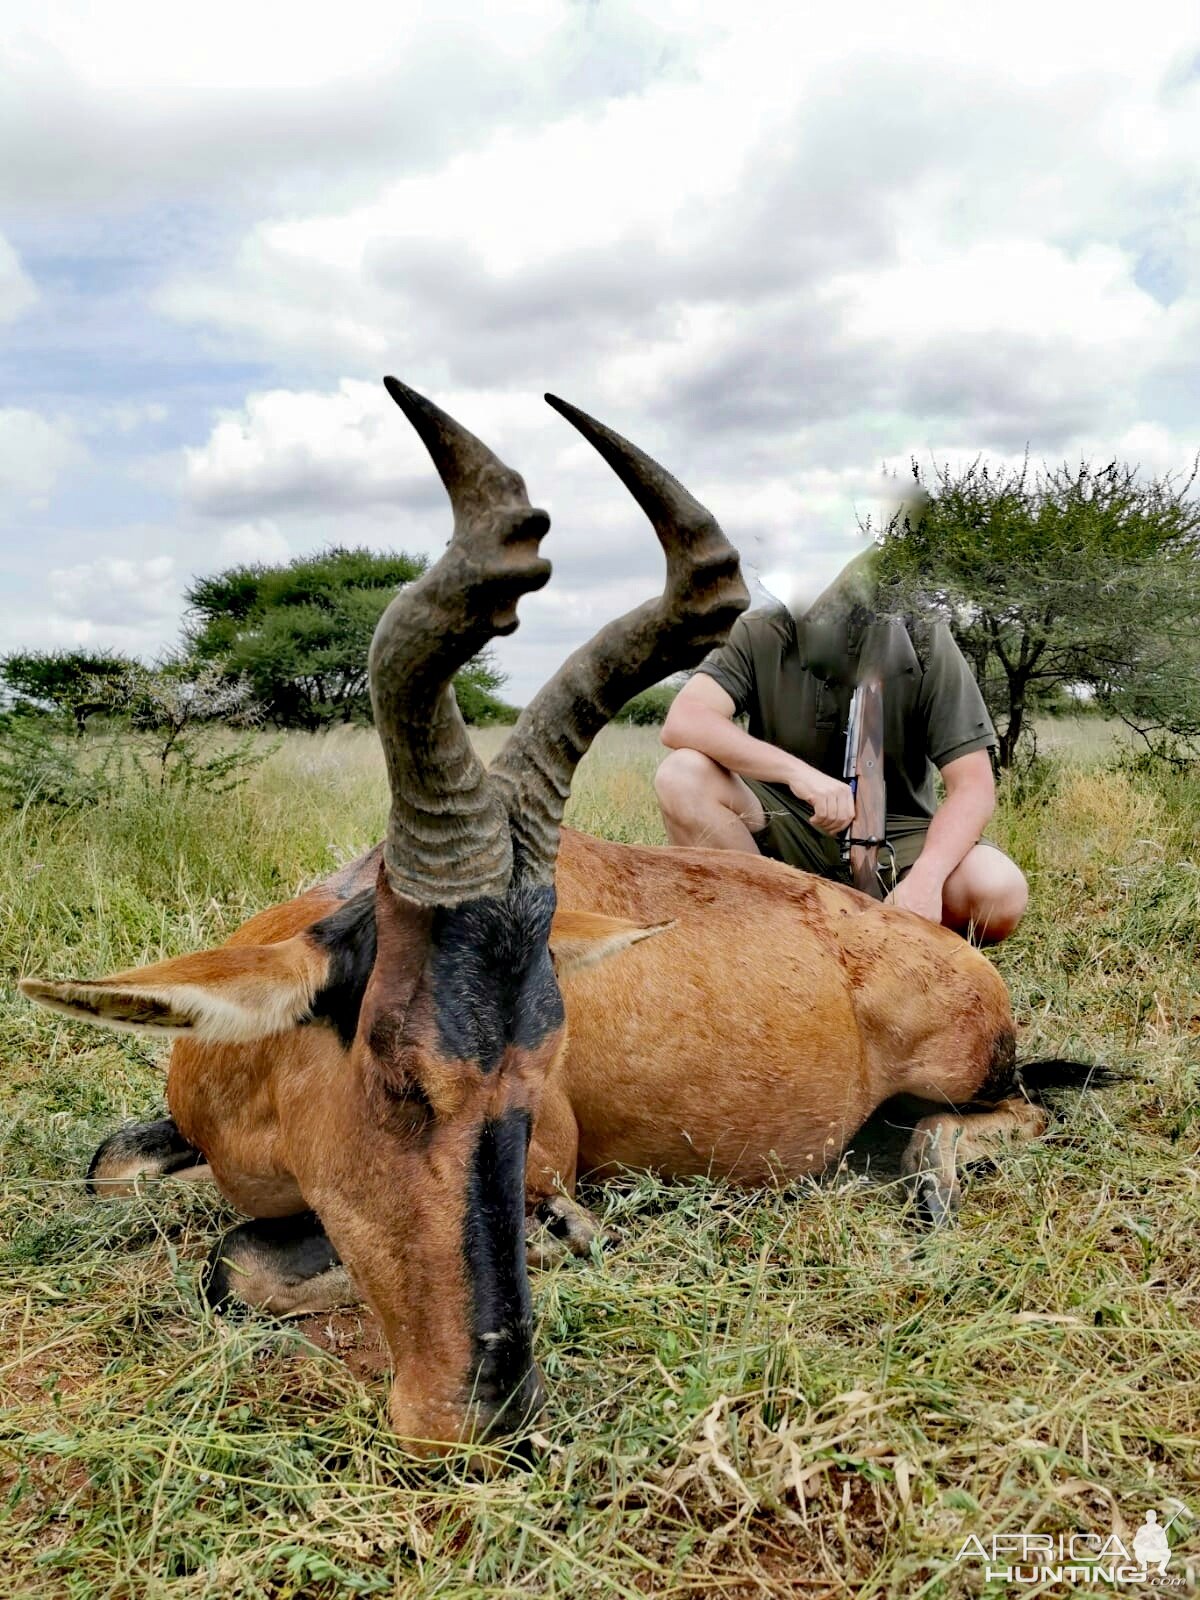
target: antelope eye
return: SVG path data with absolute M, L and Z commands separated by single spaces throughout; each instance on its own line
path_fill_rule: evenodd
M 384 1081 L 381 1085 L 385 1099 L 387 1124 L 391 1132 L 399 1134 L 420 1134 L 436 1121 L 436 1115 L 432 1104 L 421 1085 L 411 1078 L 401 1077 L 394 1082 Z
M 433 1115 L 432 1104 L 422 1085 L 413 1078 L 403 1077 L 394 1084 L 388 1084 L 389 1097 L 393 1100 L 402 1103 L 413 1110 Z

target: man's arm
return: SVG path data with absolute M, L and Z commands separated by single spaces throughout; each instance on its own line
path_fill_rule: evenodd
M 661 732 L 662 743 L 673 749 L 684 748 L 696 749 L 731 772 L 747 778 L 784 785 L 813 808 L 812 825 L 832 837 L 851 825 L 855 804 L 849 786 L 771 744 L 750 735 L 733 721 L 735 702 L 721 686 L 706 673 L 698 673 L 689 680 L 671 706 Z
M 989 751 L 978 750 L 957 758 L 940 770 L 946 791 L 945 799 L 932 818 L 921 853 L 907 876 L 888 897 L 887 903 L 907 909 L 938 923 L 942 922 L 942 891 L 946 880 L 979 840 L 995 808 L 995 790 Z

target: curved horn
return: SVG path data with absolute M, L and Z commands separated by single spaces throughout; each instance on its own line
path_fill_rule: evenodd
M 691 666 L 723 639 L 749 601 L 736 553 L 712 515 L 663 467 L 612 430 L 552 394 L 545 399 L 589 440 L 619 476 L 653 524 L 668 561 L 664 593 L 609 624 L 572 655 L 526 709 L 491 770 L 508 811 L 524 874 L 536 882 L 552 882 L 562 814 L 576 767 L 601 728 L 634 695 L 674 671 Z
M 425 906 L 446 906 L 505 891 L 511 875 L 511 840 L 505 811 L 471 745 L 449 680 L 494 636 L 510 633 L 517 627 L 516 602 L 521 595 L 546 584 L 550 563 L 538 557 L 538 544 L 550 525 L 547 513 L 531 508 L 523 481 L 474 436 L 429 401 L 389 376 L 384 385 L 422 438 L 445 485 L 454 514 L 453 536 L 437 563 L 394 598 L 377 625 L 369 653 L 370 696 L 388 770 L 392 805 L 383 859 L 394 891 Z

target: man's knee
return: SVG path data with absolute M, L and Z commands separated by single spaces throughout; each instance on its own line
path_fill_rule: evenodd
M 669 753 L 658 767 L 654 781 L 655 794 L 664 813 L 676 817 L 687 817 L 707 806 L 720 802 L 722 780 L 728 781 L 728 773 L 709 757 L 694 749 L 678 748 Z
M 759 849 L 754 833 L 765 825 L 760 805 L 742 781 L 706 755 L 691 748 L 679 748 L 666 757 L 658 769 L 655 786 L 669 841 L 672 845 L 750 851 Z
M 1027 880 L 1018 866 L 1001 851 L 985 846 L 976 846 L 947 882 L 946 907 L 954 923 L 964 929 L 971 928 L 985 942 L 996 943 L 1008 937 L 1019 924 L 1027 907 L 1029 893 Z

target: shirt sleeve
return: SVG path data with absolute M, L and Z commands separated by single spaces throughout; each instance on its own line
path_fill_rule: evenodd
M 736 621 L 726 642 L 712 651 L 703 659 L 695 670 L 714 679 L 734 702 L 734 715 L 741 715 L 748 709 L 754 696 L 755 674 L 751 637 L 746 615 Z
M 996 735 L 980 689 L 972 671 L 946 624 L 938 623 L 932 627 L 919 698 L 926 722 L 929 760 L 940 769 L 957 759 L 973 752 L 997 747 Z

